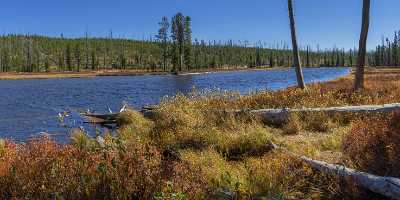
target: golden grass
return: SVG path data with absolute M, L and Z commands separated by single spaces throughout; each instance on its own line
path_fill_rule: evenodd
M 118 120 L 122 126 L 116 135 L 105 134 L 101 137 L 91 138 L 81 130 L 74 130 L 71 134 L 71 143 L 66 145 L 58 144 L 46 138 L 29 141 L 25 144 L 18 144 L 0 139 L 0 198 L 5 199 L 174 199 L 219 199 L 227 196 L 239 199 L 341 199 L 352 198 L 351 191 L 341 187 L 342 181 L 322 174 L 311 169 L 300 160 L 287 152 L 279 150 L 272 150 L 271 141 L 299 155 L 304 155 L 334 163 L 345 163 L 363 170 L 364 163 L 373 165 L 379 154 L 366 158 L 369 146 L 377 145 L 376 141 L 385 141 L 390 147 L 385 150 L 394 167 L 392 141 L 394 131 L 382 135 L 376 134 L 381 128 L 392 127 L 385 123 L 378 125 L 369 121 L 362 123 L 359 119 L 368 120 L 371 116 L 330 116 L 322 114 L 308 115 L 293 115 L 283 127 L 269 127 L 254 116 L 244 113 L 237 115 L 223 111 L 224 109 L 302 107 L 315 107 L 347 105 L 391 103 L 400 101 L 400 76 L 390 76 L 369 72 L 366 81 L 366 89 L 354 94 L 351 89 L 352 78 L 348 77 L 332 82 L 311 85 L 307 91 L 290 88 L 286 90 L 243 96 L 237 94 L 216 92 L 206 93 L 194 93 L 188 97 L 181 95 L 164 99 L 157 109 L 153 119 L 144 118 L 140 113 L 131 110 L 123 114 Z M 360 131 L 355 131 L 358 127 L 365 127 Z M 360 137 L 368 133 L 369 137 Z M 379 128 L 369 128 L 370 125 Z

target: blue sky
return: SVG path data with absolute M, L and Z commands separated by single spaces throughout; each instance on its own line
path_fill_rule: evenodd
M 170 16 L 179 11 L 192 17 L 193 23 L 193 38 L 209 40 L 247 40 L 252 42 L 261 41 L 271 44 L 285 42 L 289 44 L 290 40 L 289 24 L 287 14 L 287 0 L 146 0 L 4 0 L 0 12 L 0 33 L 33 33 L 52 36 L 59 36 L 62 32 L 64 36 L 73 37 L 82 36 L 87 28 L 91 36 L 106 36 L 111 28 L 116 36 L 140 39 L 149 37 L 157 32 L 159 22 L 162 16 Z M 310 44 L 315 47 L 317 43 L 323 48 L 329 48 L 335 46 L 349 48 L 357 46 L 360 28 L 362 0 L 294 0 L 299 40 L 300 45 Z M 380 42 L 383 35 L 392 37 L 394 30 L 400 30 L 400 0 L 372 0 L 371 11 L 371 24 L 368 48 L 373 48 Z

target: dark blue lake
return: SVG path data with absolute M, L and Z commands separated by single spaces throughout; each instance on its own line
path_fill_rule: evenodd
M 54 138 L 60 141 L 67 141 L 69 136 L 68 130 L 61 126 L 57 116 L 61 112 L 81 109 L 99 112 L 107 112 L 109 108 L 114 111 L 118 111 L 124 103 L 139 108 L 145 105 L 157 104 L 163 96 L 191 92 L 194 86 L 197 90 L 212 89 L 219 89 L 239 92 L 244 95 L 256 91 L 281 89 L 290 86 L 296 85 L 296 79 L 294 70 L 268 70 L 225 72 L 202 74 L 181 75 L 177 76 L 171 75 L 118 76 L 114 77 L 74 78 L 26 80 L 0 80 L 0 138 L 7 138 L 25 142 L 26 138 L 38 136 L 42 131 L 57 135 Z M 305 68 L 303 72 L 307 83 L 327 81 L 346 75 L 350 72 L 350 68 Z M 77 113 L 72 113 L 68 120 L 70 126 L 82 126 L 83 122 Z M 90 129 L 90 125 L 85 125 L 85 129 Z

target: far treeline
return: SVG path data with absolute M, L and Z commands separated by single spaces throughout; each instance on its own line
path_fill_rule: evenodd
M 371 59 L 373 63 L 371 64 L 374 66 L 396 66 L 396 67 L 400 66 L 400 31 L 395 31 L 394 34 L 393 39 L 382 37 L 382 44 L 377 46 L 373 54 L 372 59 Z
M 0 72 L 38 72 L 61 71 L 104 70 L 114 69 L 121 70 L 162 71 L 185 71 L 224 68 L 233 69 L 240 67 L 291 67 L 293 62 L 293 55 L 287 44 L 268 45 L 261 42 L 251 44 L 247 41 L 206 41 L 196 39 L 192 40 L 191 17 L 178 13 L 170 19 L 164 16 L 159 24 L 160 27 L 158 33 L 154 39 L 138 40 L 119 38 L 114 38 L 111 31 L 109 37 L 97 38 L 89 37 L 87 32 L 83 38 L 48 37 L 36 35 L 18 35 L 12 34 L 0 36 Z M 299 49 L 305 66 L 352 66 L 356 64 L 357 51 L 353 49 L 348 50 L 336 48 L 328 49 L 315 49 L 308 46 Z M 374 59 L 368 59 L 371 63 Z

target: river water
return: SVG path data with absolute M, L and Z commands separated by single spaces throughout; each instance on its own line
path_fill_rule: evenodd
M 61 141 L 67 141 L 69 137 L 67 128 L 62 125 L 57 116 L 64 111 L 87 110 L 98 112 L 118 111 L 124 103 L 139 108 L 145 105 L 157 104 L 163 96 L 176 94 L 180 92 L 186 94 L 195 88 L 199 90 L 219 89 L 239 92 L 244 95 L 257 91 L 282 89 L 296 84 L 296 77 L 293 69 L 285 70 L 265 70 L 222 72 L 201 74 L 171 75 L 116 76 L 112 77 L 77 78 L 44 79 L 30 80 L 0 80 L 0 138 L 5 138 L 17 141 L 25 141 L 31 137 L 35 137 L 45 132 L 55 135 L 55 139 Z M 349 74 L 351 68 L 304 68 L 303 72 L 307 83 L 327 81 Z M 84 125 L 82 120 L 76 112 L 72 112 L 68 118 L 68 127 L 77 126 L 82 126 L 87 129 L 91 129 L 90 125 Z

